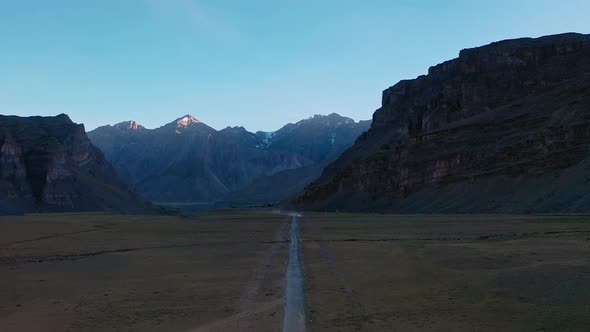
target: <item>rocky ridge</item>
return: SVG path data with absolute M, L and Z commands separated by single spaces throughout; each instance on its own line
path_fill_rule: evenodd
M 430 68 L 428 74 L 413 80 L 402 81 L 383 92 L 382 105 L 374 114 L 371 129 L 360 137 L 352 147 L 325 169 L 321 177 L 307 188 L 296 200 L 297 206 L 311 209 L 330 210 L 421 212 L 590 212 L 590 169 L 582 166 L 590 161 L 590 36 L 572 33 L 532 39 L 528 38 L 503 41 L 480 47 L 461 51 L 459 57 Z
M 150 206 L 139 198 L 119 177 L 100 151 L 92 145 L 85 132 L 84 126 L 73 123 L 67 115 L 62 114 L 55 117 L 32 117 L 0 116 L 0 212 L 17 211 L 25 212 L 46 211 L 105 211 L 122 212 L 146 212 L 150 210 Z

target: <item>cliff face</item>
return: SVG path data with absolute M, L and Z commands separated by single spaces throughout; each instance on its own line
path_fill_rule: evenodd
M 74 123 L 64 114 L 54 117 L 32 117 L 0 116 L 0 210 L 18 210 L 26 212 L 41 211 L 100 211 L 104 210 L 124 212 L 137 212 L 148 211 L 148 206 L 140 200 L 118 176 L 99 150 L 92 145 L 87 137 L 83 126 Z
M 508 40 L 473 49 L 462 50 L 458 58 L 430 68 L 429 73 L 414 80 L 403 81 L 384 91 L 381 108 L 375 112 L 371 129 L 337 160 L 325 169 L 323 175 L 296 200 L 301 206 L 317 209 L 380 210 L 407 212 L 501 212 L 590 211 L 590 187 L 586 180 L 590 178 L 590 171 L 583 166 L 590 153 L 590 35 L 565 34 L 534 39 Z

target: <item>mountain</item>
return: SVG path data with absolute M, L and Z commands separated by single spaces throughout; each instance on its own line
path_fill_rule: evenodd
M 150 205 L 140 199 L 120 178 L 98 149 L 92 145 L 85 132 L 84 126 L 73 123 L 66 114 L 53 117 L 32 117 L 0 116 L 0 214 L 23 212 L 62 211 L 102 211 L 125 212 L 150 212 Z
M 253 204 L 274 202 L 283 199 L 300 191 L 319 174 L 323 167 L 350 146 L 359 135 L 370 127 L 369 121 L 358 122 L 335 114 L 325 116 L 317 115 L 311 118 L 287 125 L 275 132 L 248 132 L 244 127 L 228 127 L 218 131 L 197 120 L 194 116 L 186 115 L 157 129 L 147 129 L 133 121 L 100 127 L 88 133 L 93 143 L 102 150 L 118 172 L 144 196 L 155 202 L 204 202 L 229 201 L 241 204 Z M 289 185 L 286 189 L 283 183 L 273 181 L 278 177 L 289 178 Z
M 301 208 L 324 210 L 384 211 L 405 212 L 499 212 L 520 213 L 533 212 L 590 212 L 590 35 L 570 33 L 533 39 L 529 38 L 502 41 L 476 48 L 462 50 L 457 58 L 430 68 L 427 75 L 397 83 L 383 92 L 382 105 L 374 114 L 371 128 L 358 139 L 355 144 L 324 170 L 322 176 L 307 188 L 294 202 Z

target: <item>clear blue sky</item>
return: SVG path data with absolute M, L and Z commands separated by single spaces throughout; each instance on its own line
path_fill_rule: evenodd
M 51 115 L 67 112 L 74 121 L 85 123 L 87 128 L 133 119 L 150 128 L 160 126 L 188 112 L 217 129 L 230 125 L 241 125 L 250 130 L 276 130 L 283 124 L 318 114 L 338 113 L 357 119 L 369 119 L 380 103 L 381 91 L 400 80 L 426 73 L 428 67 L 457 56 L 460 49 L 477 46 L 501 39 L 569 32 L 590 33 L 590 3 L 586 0 L 503 0 L 487 1 L 465 0 L 377 0 L 357 1 L 335 0 L 71 0 L 0 0 L 0 114 Z

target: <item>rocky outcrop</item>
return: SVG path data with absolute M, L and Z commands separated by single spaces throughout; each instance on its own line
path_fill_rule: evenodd
M 237 204 L 260 204 L 278 201 L 298 192 L 318 174 L 317 166 L 323 166 L 351 146 L 355 139 L 370 126 L 368 121 L 357 122 L 335 114 L 324 116 L 319 115 L 285 126 L 277 131 L 252 133 L 241 127 L 228 127 L 218 131 L 197 120 L 194 116 L 187 115 L 157 129 L 146 129 L 133 122 L 126 122 L 112 126 L 101 127 L 88 133 L 89 137 L 104 153 L 120 174 L 133 184 L 142 195 L 158 203 L 230 201 Z M 288 189 L 276 182 L 277 178 L 288 179 Z
M 3 184 L 0 194 L 9 200 L 16 199 L 20 196 L 26 199 L 32 199 L 32 191 L 27 179 L 27 175 L 22 148 L 18 144 L 11 134 L 7 133 L 4 138 L 4 141 L 0 149 L 0 177 Z
M 119 177 L 111 166 L 104 158 L 101 152 L 93 146 L 87 137 L 83 126 L 74 123 L 64 114 L 54 117 L 32 117 L 0 116 L 0 206 L 27 212 L 40 211 L 95 211 L 142 212 L 149 211 L 150 206 L 139 199 Z
M 403 81 L 384 91 L 381 108 L 375 112 L 371 129 L 357 140 L 353 147 L 325 169 L 322 176 L 296 199 L 300 206 L 314 209 L 415 212 L 529 212 L 590 211 L 590 169 L 579 168 L 590 156 L 590 35 L 564 34 L 533 39 L 520 39 L 504 41 L 477 48 L 461 51 L 458 58 L 430 68 L 428 74 L 413 80 Z

